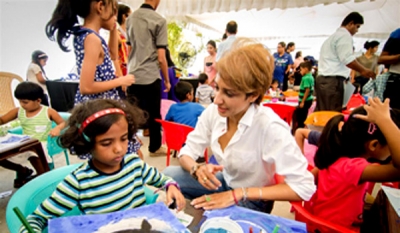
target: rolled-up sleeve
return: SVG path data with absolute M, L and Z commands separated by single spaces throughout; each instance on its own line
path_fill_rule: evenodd
M 185 155 L 189 156 L 195 160 L 204 154 L 205 149 L 210 145 L 211 135 L 211 131 L 213 114 L 210 107 L 203 111 L 203 112 L 200 116 L 197 123 L 195 128 L 188 136 L 185 143 L 184 147 L 180 151 L 178 157 Z
M 285 127 L 284 122 L 272 122 L 267 129 L 264 136 L 267 140 L 263 149 L 263 158 L 265 161 L 274 163 L 277 174 L 285 177 L 285 183 L 297 194 L 305 201 L 311 200 L 310 199 L 316 190 L 313 174 L 307 170 L 308 164 L 307 160 L 302 154 L 293 137 L 288 129 L 287 124 Z

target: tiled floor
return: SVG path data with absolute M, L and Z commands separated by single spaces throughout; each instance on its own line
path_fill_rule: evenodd
M 15 177 L 15 172 L 7 170 L 0 167 L 0 193 L 10 190 L 17 191 L 13 187 L 13 181 Z M 142 148 L 142 153 L 143 151 L 145 161 L 149 164 L 156 167 L 160 170 L 162 170 L 166 167 L 165 163 L 166 161 L 165 157 L 149 157 L 147 148 L 148 142 L 148 137 L 141 137 L 144 144 Z M 287 218 L 293 219 L 293 214 L 290 213 L 290 206 L 288 202 L 275 202 L 275 205 L 272 214 L 280 216 Z M 7 204 L 11 196 L 0 199 L 0 233 L 9 233 L 6 222 L 5 218 L 6 214 L 5 213 Z M 27 166 L 30 166 L 29 162 L 26 161 L 29 156 L 28 152 L 12 158 L 12 161 L 18 162 Z M 60 156 L 55 157 L 55 166 L 58 167 L 64 166 L 66 165 L 64 156 L 60 155 Z M 76 163 L 83 162 L 74 156 L 70 156 L 70 163 Z M 177 159 L 173 158 L 171 160 L 171 165 L 178 165 Z M 160 195 L 159 201 L 163 201 L 163 195 Z

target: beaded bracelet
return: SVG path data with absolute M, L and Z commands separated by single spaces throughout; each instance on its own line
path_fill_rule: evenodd
M 232 191 L 232 195 L 234 199 L 235 204 L 238 205 L 239 204 L 235 194 L 234 190 L 230 190 Z
M 169 186 L 173 185 L 174 186 L 180 191 L 181 191 L 179 184 L 176 182 L 170 182 L 168 183 L 162 187 L 154 191 L 154 194 L 162 190 L 163 190 L 167 191 Z

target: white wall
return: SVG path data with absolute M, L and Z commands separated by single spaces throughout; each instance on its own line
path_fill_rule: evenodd
M 43 51 L 48 54 L 49 58 L 47 64 L 44 68 L 49 79 L 57 79 L 63 76 L 66 76 L 75 64 L 75 57 L 73 49 L 70 45 L 72 51 L 68 53 L 63 52 L 58 46 L 56 42 L 50 41 L 45 34 L 45 25 L 49 20 L 58 0 L 0 0 L 0 71 L 5 71 L 15 73 L 25 79 L 27 68 L 31 60 L 31 55 L 33 51 L 38 49 Z

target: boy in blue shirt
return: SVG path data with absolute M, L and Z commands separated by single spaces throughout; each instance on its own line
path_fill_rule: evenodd
M 302 128 L 306 125 L 303 124 L 307 117 L 309 108 L 310 108 L 313 102 L 314 80 L 314 78 L 311 73 L 312 68 L 312 64 L 309 62 L 304 62 L 300 64 L 300 71 L 301 75 L 303 75 L 300 86 L 299 101 L 299 106 L 295 111 L 293 115 L 293 122 L 292 133 L 294 134 L 297 128 Z
M 174 90 L 176 96 L 180 101 L 180 103 L 173 104 L 170 108 L 166 116 L 165 120 L 187 125 L 194 128 L 196 125 L 198 118 L 204 110 L 205 108 L 199 104 L 192 102 L 194 96 L 193 92 L 194 92 L 193 86 L 189 83 L 184 81 L 180 81 L 175 85 Z

